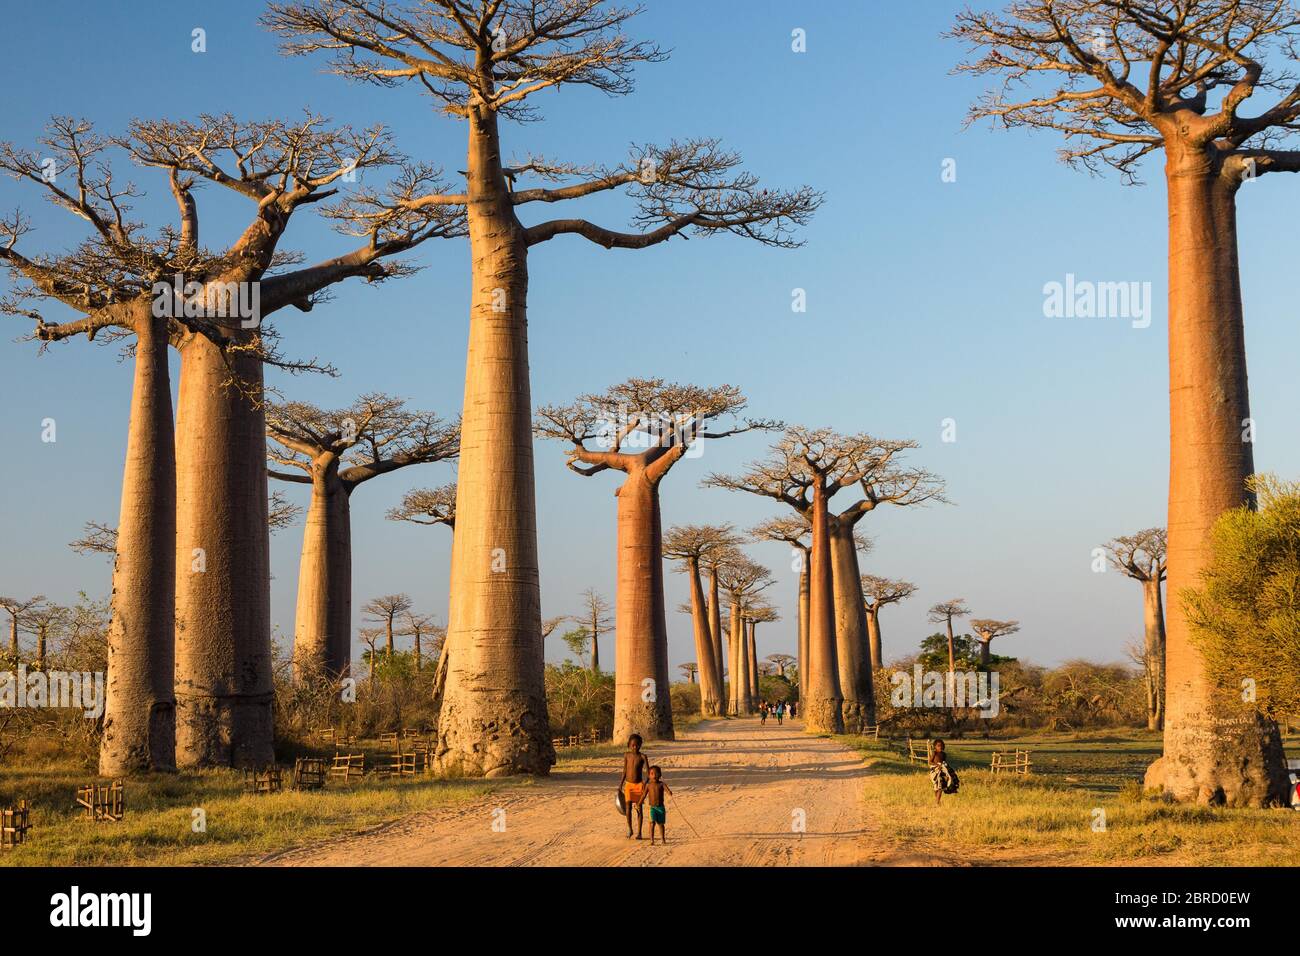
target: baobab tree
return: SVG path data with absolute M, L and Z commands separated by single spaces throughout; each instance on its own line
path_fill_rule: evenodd
M 1009 635 L 1018 632 L 1020 628 L 1018 621 L 1003 621 L 991 619 L 971 619 L 970 624 L 980 645 L 980 665 L 987 670 L 991 662 L 991 643 L 993 639 Z
M 702 440 L 723 438 L 755 429 L 771 428 L 773 423 L 738 417 L 748 403 L 738 389 L 729 385 L 710 387 L 667 383 L 662 379 L 634 378 L 598 394 L 587 394 L 567 406 L 546 406 L 537 411 L 537 434 L 569 443 L 566 466 L 586 478 L 613 470 L 625 476 L 616 493 L 618 514 L 614 739 L 624 739 L 635 732 L 648 739 L 673 739 L 670 698 L 661 690 L 669 685 L 659 486 L 672 468 Z M 709 432 L 710 423 L 730 419 L 730 427 Z
M 722 662 L 717 654 L 721 642 L 715 638 L 710 620 L 711 608 L 706 602 L 702 576 L 702 565 L 712 557 L 736 546 L 740 541 L 729 524 L 717 525 L 691 525 L 671 527 L 663 536 L 663 557 L 680 562 L 679 569 L 687 574 L 690 593 L 689 609 L 692 621 L 694 640 L 700 674 L 702 716 L 717 716 L 723 713 Z M 712 574 L 711 588 L 718 588 L 715 570 Z
M 42 671 L 46 670 L 46 661 L 50 640 L 59 634 L 69 620 L 70 609 L 60 605 L 44 602 L 27 610 L 23 616 L 23 622 L 27 632 L 36 638 L 36 645 L 33 668 Z
M 699 670 L 698 665 L 694 662 L 690 662 L 685 664 L 679 665 L 679 669 L 687 678 L 689 683 L 694 684 L 696 681 L 696 676 Z
M 401 636 L 413 637 L 413 648 L 416 672 L 422 671 L 423 655 L 423 639 L 427 636 L 433 639 L 432 649 L 435 655 L 440 654 L 445 632 L 436 622 L 434 615 L 428 614 L 418 614 L 411 610 L 407 610 L 404 616 L 404 624 L 397 633 Z
M 747 654 L 749 666 L 750 692 L 755 702 L 759 697 L 759 660 L 757 656 L 757 624 L 779 621 L 780 615 L 776 608 L 765 602 L 755 601 L 745 611 L 745 618 L 748 628 Z
M 271 478 L 312 485 L 299 570 L 293 665 L 296 678 L 321 677 L 332 680 L 344 675 L 351 660 L 352 594 L 351 497 L 358 486 L 379 476 L 413 465 L 455 459 L 459 438 L 458 423 L 446 422 L 431 413 L 408 410 L 402 400 L 379 393 L 369 393 L 343 409 L 325 410 L 304 402 L 277 403 L 267 407 L 268 460 L 292 471 L 270 470 Z
M 844 435 L 825 429 L 791 427 L 765 461 L 754 463 L 740 476 L 709 475 L 704 484 L 771 497 L 786 504 L 808 520 L 811 530 L 809 573 L 809 663 L 804 706 L 810 732 L 841 732 L 847 727 L 855 730 L 874 722 L 874 696 L 857 557 L 860 541 L 854 534 L 857 521 L 883 503 L 907 506 L 942 499 L 942 482 L 925 470 L 901 466 L 899 459 L 917 443 L 878 439 L 864 434 Z M 831 514 L 828 503 L 838 492 L 858 484 L 862 496 L 840 513 Z M 843 585 L 846 580 L 853 582 L 851 591 Z
M 561 236 L 579 236 L 605 249 L 646 249 L 678 236 L 730 233 L 773 247 L 797 245 L 793 229 L 806 223 L 821 200 L 812 189 L 768 190 L 713 138 L 633 148 L 626 161 L 610 167 L 556 162 L 533 156 L 513 167 L 503 161 L 499 119 L 532 118 L 538 93 L 566 86 L 589 87 L 615 96 L 631 92 L 634 67 L 665 57 L 659 47 L 631 39 L 623 30 L 637 11 L 594 0 L 541 0 L 525 5 L 489 0 L 437 0 L 416 5 L 363 0 L 309 0 L 272 4 L 263 22 L 284 37 L 288 54 L 330 51 L 335 73 L 389 87 L 406 80 L 431 96 L 445 115 L 465 120 L 468 137 L 464 192 L 431 191 L 412 205 L 467 208 L 471 245 L 472 293 L 458 509 L 463 543 L 454 552 L 450 632 L 452 672 L 439 728 L 438 763 L 472 774 L 545 773 L 553 761 L 543 687 L 527 343 L 528 256 L 531 248 Z M 553 218 L 525 226 L 518 216 L 522 206 L 551 204 L 622 190 L 638 204 L 634 231 L 615 231 L 578 217 Z M 530 176 L 547 185 L 520 189 L 518 180 Z M 510 573 L 491 572 L 507 559 Z
M 929 612 L 928 619 L 931 623 L 942 623 L 946 626 L 948 661 L 948 670 L 950 674 L 955 672 L 956 656 L 954 631 L 952 622 L 955 618 L 969 615 L 969 609 L 965 604 L 965 598 L 955 598 L 932 606 Z
M 1253 500 L 1245 481 L 1253 472 L 1253 426 L 1249 409 L 1236 219 L 1237 191 L 1267 172 L 1300 172 L 1300 151 L 1281 148 L 1300 125 L 1300 87 L 1290 69 L 1300 31 L 1300 11 L 1291 0 L 1154 0 L 1138 3 L 1103 0 L 1020 0 L 999 15 L 968 10 L 958 16 L 952 35 L 975 48 L 963 72 L 997 77 L 997 86 L 971 108 L 970 119 L 990 118 L 1005 126 L 1055 130 L 1066 136 L 1065 161 L 1093 172 L 1109 166 L 1134 183 L 1142 158 L 1163 150 L 1168 207 L 1170 454 L 1168 529 L 1168 589 L 1171 596 L 1167 633 L 1164 755 L 1149 768 L 1145 783 L 1182 800 L 1255 806 L 1283 802 L 1288 784 L 1278 726 L 1231 688 L 1217 686 L 1209 679 L 1182 606 L 1181 593 L 1196 585 L 1209 556 L 1209 534 L 1219 514 Z M 1254 116 L 1242 115 L 1243 104 L 1258 92 L 1273 97 Z
M 915 584 L 902 580 L 890 579 L 864 573 L 860 578 L 862 598 L 865 608 L 870 648 L 870 660 L 873 671 L 883 668 L 883 654 L 879 616 L 881 608 L 886 605 L 900 602 L 910 597 L 918 589 Z
M 1163 730 L 1165 685 L 1164 668 L 1166 638 L 1161 587 L 1166 575 L 1166 531 L 1162 528 L 1148 528 L 1131 535 L 1116 537 L 1105 545 L 1109 560 L 1117 570 L 1140 583 L 1143 591 L 1144 615 L 1144 648 L 1143 657 L 1147 695 L 1148 729 Z
M 809 569 L 811 545 L 811 526 L 803 513 L 768 519 L 750 529 L 750 535 L 755 540 L 778 541 L 790 544 L 798 574 L 797 623 L 797 650 L 800 699 L 805 697 L 808 650 L 809 620 Z
M 203 116 L 198 122 L 140 121 L 112 141 L 98 136 L 86 122 L 56 117 L 38 152 L 0 145 L 0 169 L 42 186 L 53 202 L 88 223 L 90 236 L 69 254 L 31 257 L 17 248 L 31 226 L 21 214 L 0 223 L 0 255 L 21 284 L 0 308 L 36 320 L 33 336 L 44 345 L 73 337 L 132 338 L 135 368 L 115 576 L 101 770 L 107 774 L 176 765 L 176 680 L 192 720 L 183 721 L 183 763 L 228 763 L 235 750 L 257 764 L 270 760 L 270 604 L 254 592 L 267 592 L 265 482 L 245 470 L 219 488 L 222 455 L 242 458 L 245 469 L 262 468 L 260 405 L 241 417 L 210 406 L 246 400 L 260 381 L 262 361 L 309 369 L 277 358 L 274 329 L 261 320 L 290 304 L 307 310 L 318 290 L 352 275 L 375 279 L 402 272 L 379 262 L 436 234 L 453 215 L 343 202 L 332 213 L 343 231 L 365 226 L 365 246 L 301 270 L 281 271 L 294 260 L 276 247 L 294 212 L 329 195 L 328 185 L 354 170 L 398 161 L 381 131 L 326 130 L 314 116 L 297 124 L 240 122 L 229 116 Z M 149 235 L 127 215 L 134 187 L 115 185 L 106 156 L 111 147 L 166 175 L 179 220 Z M 200 241 L 196 186 L 206 179 L 254 201 L 255 213 L 237 240 L 224 250 L 211 250 Z M 180 633 L 181 655 L 176 667 L 175 608 L 191 606 L 186 593 L 177 601 L 177 565 L 186 583 L 225 597 L 225 605 L 198 610 Z M 189 470 L 208 470 L 194 481 L 178 480 L 176 433 L 187 450 L 192 429 L 209 455 Z M 181 408 L 174 428 L 166 352 L 169 342 L 182 352 Z M 82 314 L 79 319 L 53 324 L 31 305 L 33 299 L 60 304 Z M 186 516 L 205 504 L 243 522 L 213 520 L 195 535 Z M 407 187 L 423 192 L 434 179 L 420 171 L 406 178 Z M 257 416 L 255 456 L 251 431 L 236 426 Z M 242 373 L 256 365 L 256 382 Z
M 589 634 L 591 643 L 590 654 L 590 669 L 594 672 L 600 672 L 598 640 L 601 634 L 607 632 L 613 623 L 609 617 L 610 605 L 595 589 L 589 588 L 582 594 L 583 610 L 579 615 L 575 615 L 572 620 L 583 625 Z
M 778 676 L 784 677 L 788 667 L 796 662 L 796 658 L 790 655 L 782 653 L 775 653 L 767 656 L 765 659 L 773 668 Z
M 738 552 L 732 555 L 719 566 L 719 585 L 729 599 L 730 634 L 728 655 L 730 676 L 727 713 L 733 715 L 747 715 L 753 713 L 753 685 L 751 679 L 751 659 L 746 615 L 757 603 L 757 594 L 775 583 L 768 569 Z
M 361 610 L 368 620 L 374 622 L 382 629 L 385 639 L 385 657 L 391 658 L 394 650 L 394 637 L 396 630 L 396 619 L 413 609 L 413 602 L 408 594 L 401 593 L 381 596 L 368 601 Z
M 18 599 L 10 597 L 0 597 L 0 607 L 9 614 L 9 655 L 11 666 L 16 666 L 20 658 L 19 628 L 25 628 L 27 616 L 45 605 L 47 598 L 43 595 L 36 595 L 25 599 Z
M 396 520 L 428 525 L 443 525 L 455 531 L 455 517 L 456 483 L 451 483 L 435 488 L 413 489 L 405 494 L 400 505 L 388 511 L 386 517 L 390 520 Z
M 358 632 L 360 639 L 367 649 L 364 655 L 368 664 L 368 680 L 373 684 L 375 677 L 376 660 L 378 656 L 378 641 L 386 635 L 383 627 L 361 627 Z

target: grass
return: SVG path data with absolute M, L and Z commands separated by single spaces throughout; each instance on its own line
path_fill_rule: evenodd
M 840 739 L 864 754 L 872 771 L 864 793 L 876 816 L 888 821 L 888 833 L 934 854 L 973 864 L 1175 865 L 1184 866 L 1300 866 L 1300 813 L 1290 810 L 1223 809 L 1172 803 L 1141 792 L 1144 768 L 1160 753 L 1160 735 L 1142 730 L 1062 734 L 1040 733 L 989 741 L 948 741 L 949 757 L 961 780 L 961 790 L 935 807 L 928 772 L 886 742 L 851 736 Z M 1034 771 L 1028 776 L 993 775 L 988 768 L 992 750 L 1031 749 Z M 1300 739 L 1287 740 L 1289 754 L 1300 751 Z
M 328 780 L 325 790 L 256 796 L 243 793 L 243 772 L 223 769 L 132 778 L 126 781 L 127 815 L 120 823 L 92 823 L 74 803 L 77 788 L 96 778 L 87 757 L 61 751 L 53 741 L 35 741 L 7 760 L 0 781 L 0 806 L 25 796 L 32 806 L 30 841 L 19 849 L 0 854 L 0 866 L 44 866 L 227 865 L 254 861 L 283 850 L 384 825 L 413 813 L 472 802 L 505 785 L 531 782 L 531 778 L 507 778 L 491 781 L 428 777 L 384 778 L 372 773 L 347 785 Z M 613 742 L 565 748 L 557 753 L 561 764 L 615 755 L 624 749 Z M 392 746 L 361 740 L 348 750 L 365 753 L 367 767 L 378 766 Z M 194 832 L 195 810 L 202 810 L 207 830 Z M 333 754 L 313 747 L 302 747 L 299 753 Z M 282 767 L 286 787 L 292 772 Z

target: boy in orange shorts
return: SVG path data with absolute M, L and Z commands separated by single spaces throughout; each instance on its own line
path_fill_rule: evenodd
M 633 836 L 632 819 L 632 812 L 635 805 L 637 815 L 636 840 L 642 839 L 643 816 L 642 804 L 648 775 L 649 759 L 641 752 L 642 740 L 640 734 L 633 734 L 629 739 L 627 751 L 624 756 L 623 776 L 621 781 L 626 807 L 626 819 L 629 839 Z

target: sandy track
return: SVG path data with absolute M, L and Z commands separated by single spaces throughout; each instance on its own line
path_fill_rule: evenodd
M 545 780 L 507 785 L 473 804 L 412 815 L 382 828 L 276 854 L 262 862 L 267 865 L 311 866 L 414 865 L 524 866 L 535 865 L 631 866 L 648 865 L 932 865 L 947 862 L 888 839 L 880 822 L 869 816 L 861 784 L 868 770 L 858 755 L 833 740 L 804 734 L 799 722 L 761 726 L 757 718 L 706 722 L 676 741 L 647 744 L 646 753 L 660 767 L 675 796 L 668 804 L 668 846 L 650 846 L 648 817 L 643 841 L 630 840 L 613 804 L 621 764 L 617 756 L 566 763 Z M 505 810 L 503 833 L 492 829 L 497 810 Z M 805 826 L 802 834 L 794 829 L 799 809 Z

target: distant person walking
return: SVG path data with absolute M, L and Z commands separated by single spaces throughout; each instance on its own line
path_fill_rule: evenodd
M 785 701 L 779 701 L 775 707 L 775 716 L 778 724 L 782 726 L 785 706 Z
M 765 725 L 768 717 L 768 705 L 766 701 L 762 701 L 760 704 L 760 719 L 761 725 Z

